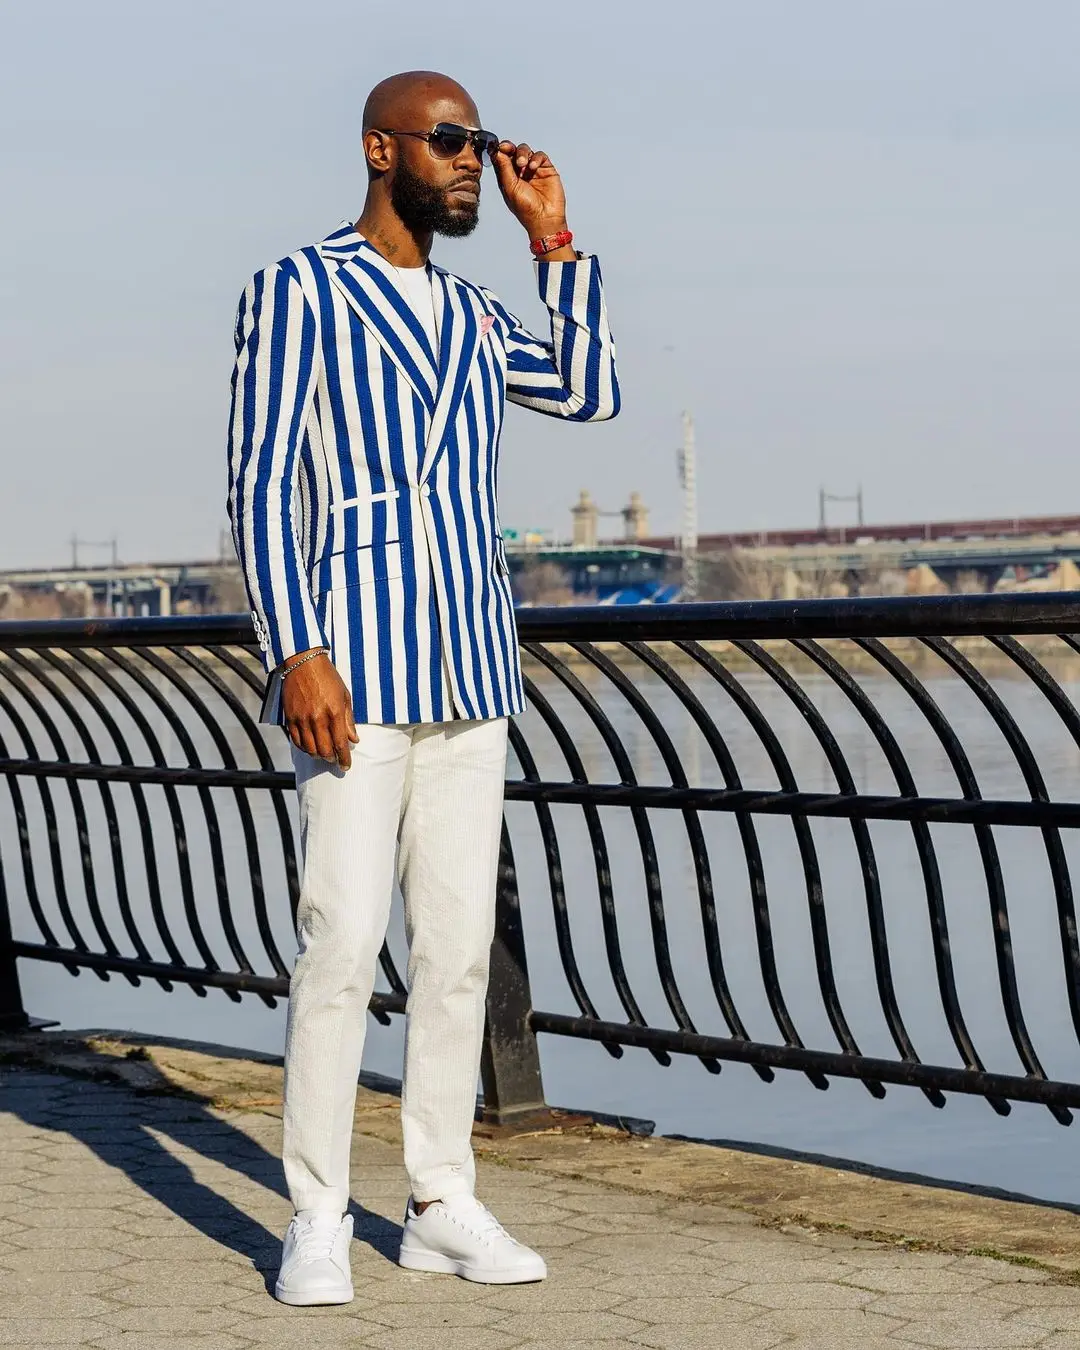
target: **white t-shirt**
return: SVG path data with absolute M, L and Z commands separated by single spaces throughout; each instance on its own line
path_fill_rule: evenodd
M 396 268 L 401 288 L 410 306 L 428 337 L 432 351 L 437 357 L 439 348 L 432 293 L 432 281 L 426 266 L 417 268 Z

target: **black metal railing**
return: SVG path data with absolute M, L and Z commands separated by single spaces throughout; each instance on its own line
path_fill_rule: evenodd
M 777 1067 L 801 1071 L 819 1088 L 836 1076 L 860 1079 L 876 1097 L 890 1084 L 916 1085 L 937 1106 L 948 1091 L 982 1095 L 1002 1114 L 1013 1100 L 1044 1103 L 1063 1124 L 1080 1101 L 1080 958 L 1072 880 L 1080 836 L 1080 596 L 1027 595 L 520 610 L 530 711 L 511 725 L 512 749 L 483 1073 L 487 1111 L 505 1121 L 543 1103 L 536 1033 L 597 1040 L 613 1055 L 640 1046 L 662 1064 L 683 1053 L 717 1073 L 723 1061 L 747 1062 L 767 1082 Z M 72 971 L 275 1001 L 286 994 L 299 871 L 285 739 L 254 722 L 263 679 L 246 618 L 195 618 L 0 624 L 0 767 L 9 791 L 0 813 L 0 1026 L 26 1026 L 16 961 L 54 961 Z M 371 1011 L 384 1022 L 405 1008 L 405 984 L 389 944 Z

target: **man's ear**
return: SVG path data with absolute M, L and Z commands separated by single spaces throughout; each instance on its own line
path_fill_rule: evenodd
M 391 167 L 392 159 L 392 138 L 375 129 L 369 129 L 364 135 L 364 144 L 365 156 L 368 166 L 378 174 L 383 174 Z

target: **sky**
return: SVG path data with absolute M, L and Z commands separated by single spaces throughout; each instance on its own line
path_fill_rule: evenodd
M 225 436 L 235 303 L 252 272 L 360 214 L 364 183 L 359 117 L 369 86 L 401 68 L 440 68 L 469 87 L 490 130 L 547 150 L 562 172 L 577 246 L 601 256 L 624 396 L 622 416 L 602 426 L 568 426 L 511 408 L 502 440 L 502 523 L 569 534 L 571 504 L 584 487 L 610 512 L 641 491 L 657 533 L 679 528 L 676 452 L 684 406 L 696 419 L 702 531 L 813 524 L 819 487 L 846 494 L 862 482 L 870 521 L 1080 512 L 1080 254 L 1080 3 L 1056 0 L 667 0 L 663 6 L 584 0 L 570 6 L 269 0 L 55 0 L 48 5 L 1 0 L 0 112 L 5 206 L 0 221 L 1 567 L 65 562 L 71 537 L 117 541 L 123 561 L 216 556 L 225 522 Z M 478 230 L 469 240 L 437 240 L 436 261 L 495 290 L 536 328 L 544 325 L 524 235 L 488 182 Z

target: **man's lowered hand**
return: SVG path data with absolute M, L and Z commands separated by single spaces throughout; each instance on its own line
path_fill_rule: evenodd
M 297 653 L 285 663 L 282 682 L 282 707 L 287 734 L 294 745 L 309 755 L 337 763 L 343 771 L 351 766 L 352 746 L 359 740 L 352 712 L 351 695 L 335 667 L 325 654 L 303 662 L 290 672 L 290 667 L 307 653 Z

